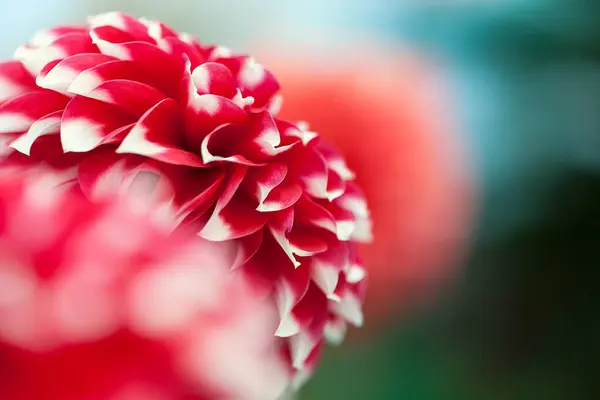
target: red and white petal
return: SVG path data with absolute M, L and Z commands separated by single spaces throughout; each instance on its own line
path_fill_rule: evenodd
M 335 243 L 331 243 L 326 251 L 315 255 L 311 259 L 311 275 L 313 280 L 328 298 L 335 300 L 340 300 L 335 293 L 341 274 L 349 263 L 349 251 L 347 243 L 336 241 Z
M 294 208 L 296 217 L 305 225 L 311 225 L 322 228 L 337 235 L 337 227 L 336 222 L 332 214 L 326 209 L 312 200 L 309 196 L 303 195 L 295 205 Z
M 333 216 L 336 226 L 336 234 L 339 240 L 344 241 L 350 241 L 356 231 L 357 223 L 357 217 L 351 212 L 338 205 L 337 202 L 329 202 L 322 200 L 316 201 L 322 206 L 327 209 L 329 213 Z
M 365 196 L 362 192 L 354 182 L 347 182 L 346 189 L 344 195 L 339 198 L 335 201 L 335 204 L 349 211 L 357 217 L 368 218 L 370 214 Z
M 186 109 L 185 116 L 185 128 L 186 140 L 189 146 L 196 149 L 200 149 L 205 138 L 208 134 L 225 124 L 240 123 L 247 121 L 248 117 L 246 112 L 231 100 L 221 96 L 210 94 L 199 95 L 191 93 L 190 103 Z
M 245 236 L 236 240 L 237 247 L 237 251 L 235 259 L 232 265 L 232 270 L 236 269 L 247 263 L 257 252 L 262 244 L 263 240 L 263 230 L 260 230 L 252 234 Z
M 77 175 L 79 186 L 85 195 L 93 199 L 105 197 L 112 193 L 118 192 L 118 189 L 121 185 L 127 172 L 131 170 L 132 166 L 127 164 L 127 157 L 114 153 L 114 148 L 110 147 L 106 147 L 95 151 L 87 156 L 79 165 Z
M 317 344 L 305 361 L 301 369 L 297 369 L 292 381 L 290 387 L 293 392 L 297 392 L 301 388 L 309 381 L 312 376 L 321 357 L 324 341 Z
M 309 195 L 318 199 L 328 199 L 327 185 L 328 183 L 328 170 L 324 159 L 316 152 L 312 149 L 300 149 L 304 151 L 299 151 L 294 154 L 294 159 L 291 160 L 295 172 L 299 177 L 305 191 Z
M 270 158 L 287 151 L 293 147 L 295 143 L 284 145 L 282 143 L 280 134 L 276 124 L 272 116 L 267 112 L 263 112 L 259 114 L 254 114 L 251 118 L 250 127 L 251 143 L 248 150 L 256 155 L 257 158 Z
M 182 76 L 184 70 L 182 60 L 178 60 L 166 53 L 155 45 L 144 42 L 112 43 L 101 39 L 93 30 L 89 33 L 94 42 L 103 54 L 109 55 L 120 60 L 130 61 L 134 61 L 141 66 L 150 69 L 155 80 L 155 86 L 169 97 L 178 98 L 180 94 L 180 87 Z
M 62 119 L 60 136 L 62 145 L 65 152 L 86 152 L 94 149 L 102 143 L 110 133 L 121 127 L 131 124 L 131 117 L 121 112 L 113 106 L 96 100 L 87 98 L 80 96 L 76 96 L 70 101 L 65 109 Z
M 157 45 L 164 51 L 174 57 L 181 59 L 185 59 L 189 60 L 189 67 L 188 71 L 191 72 L 200 65 L 207 61 L 207 54 L 196 44 L 192 43 L 188 43 L 182 40 L 180 37 L 164 37 L 157 41 Z
M 331 239 L 332 234 L 319 228 L 305 226 L 300 224 L 296 223 L 291 231 L 286 236 L 295 255 L 303 257 L 309 257 L 327 250 L 329 245 L 328 244 Z
M 283 104 L 283 96 L 281 95 L 274 95 L 268 105 L 267 111 L 274 117 L 278 115 L 280 111 Z
M 60 37 L 66 35 L 74 33 L 86 34 L 88 28 L 84 26 L 74 26 L 62 25 L 46 30 L 38 31 L 32 38 L 29 43 L 33 47 L 42 47 L 50 45 Z
M 295 268 L 299 267 L 301 263 L 295 258 L 292 247 L 287 238 L 287 233 L 291 231 L 294 221 L 294 210 L 290 208 L 276 213 L 270 217 L 269 224 L 269 231 L 293 264 Z
M 338 316 L 334 315 L 330 315 L 325 327 L 324 335 L 328 343 L 337 346 L 341 345 L 345 338 L 347 331 L 347 325 L 346 321 L 342 318 Z
M 135 117 L 140 117 L 151 108 L 167 98 L 165 95 L 157 89 L 149 85 L 130 80 L 117 79 L 104 82 L 89 92 L 78 92 L 77 94 L 113 105 Z
M 68 98 L 57 93 L 45 91 L 40 91 L 36 92 L 30 92 L 26 93 L 0 104 L 0 133 L 15 133 L 26 132 L 35 121 L 49 114 L 63 109 L 69 100 Z
M 262 241 L 258 249 L 252 257 L 239 268 L 235 271 L 241 273 L 252 286 L 253 290 L 259 295 L 266 298 L 277 293 L 276 289 L 276 285 L 281 279 L 282 272 L 286 270 L 294 270 L 293 266 L 271 235 L 262 230 Z
M 329 300 L 329 308 L 332 313 L 342 318 L 357 327 L 363 326 L 364 318 L 362 308 L 362 299 L 357 287 L 346 282 L 344 275 L 342 275 L 335 293 L 339 298 L 339 300 Z
M 224 53 L 225 57 L 218 58 L 218 62 L 227 66 L 234 74 L 237 78 L 238 84 L 242 90 L 243 96 L 252 96 L 255 100 L 253 106 L 254 111 L 261 111 L 265 109 L 272 98 L 280 88 L 279 84 L 272 73 L 268 71 L 265 67 L 252 58 L 247 56 L 241 56 L 227 57 Z M 216 57 L 214 51 L 211 57 Z
M 225 66 L 221 64 L 213 62 L 207 62 L 195 68 L 192 73 L 192 81 L 199 94 L 214 94 L 231 99 L 236 95 L 237 89 L 235 80 L 230 70 Z
M 129 15 L 119 12 L 108 12 L 89 17 L 88 22 L 91 29 L 102 27 L 113 27 L 131 36 L 134 40 L 151 41 L 151 37 L 148 33 L 148 27 L 141 21 Z
M 154 75 L 150 71 L 143 68 L 135 62 L 127 60 L 114 60 L 97 65 L 82 72 L 74 79 L 67 89 L 67 92 L 71 94 L 84 94 L 89 93 L 99 86 L 108 81 L 117 80 L 128 80 L 152 85 L 156 83 Z
M 273 212 L 286 209 L 294 205 L 299 200 L 303 193 L 301 186 L 292 180 L 283 180 L 285 181 L 269 192 L 268 196 L 258 205 L 257 210 L 263 212 Z
M 276 120 L 277 125 L 282 137 L 289 139 L 298 140 L 305 146 L 319 138 L 319 135 L 316 133 L 308 130 L 308 123 L 299 122 L 298 124 L 293 124 L 289 122 L 281 120 Z
M 215 241 L 223 241 L 235 239 L 254 233 L 263 227 L 267 221 L 267 216 L 263 213 L 258 212 L 254 208 L 242 194 L 237 193 L 222 210 L 213 212 L 206 224 L 198 234 L 200 236 L 208 240 Z
M 344 194 L 346 187 L 346 182 L 333 170 L 329 169 L 328 173 L 327 190 L 327 200 L 332 201 L 338 198 Z
M 56 91 L 64 94 L 68 94 L 67 90 L 73 81 L 78 75 L 84 71 L 110 61 L 114 61 L 114 58 L 100 53 L 84 53 L 71 56 L 62 60 L 48 69 L 44 68 L 36 79 L 36 84 L 40 87 Z
M 11 142 L 9 146 L 26 155 L 30 155 L 31 149 L 35 141 L 42 136 L 52 134 L 58 134 L 60 130 L 62 111 L 56 111 L 45 116 L 39 119 L 32 124 L 27 132 Z
M 33 75 L 37 76 L 47 64 L 53 61 L 66 58 L 76 54 L 85 53 L 94 53 L 99 50 L 92 42 L 90 36 L 86 33 L 75 32 L 60 36 L 50 44 L 46 46 L 40 47 L 23 46 L 19 47 L 15 53 L 15 58 L 21 61 L 27 70 Z
M 334 205 L 343 209 L 349 212 L 354 216 L 355 222 L 355 228 L 350 237 L 354 241 L 366 243 L 373 240 L 372 225 L 370 214 L 364 194 L 358 188 L 354 182 L 348 182 L 346 186 L 346 191 L 343 195 L 334 201 Z
M 205 211 L 210 208 L 217 198 L 219 190 L 223 187 L 226 177 L 225 171 L 213 169 L 187 169 L 184 171 L 180 171 L 173 173 L 167 172 L 167 174 L 176 186 L 178 195 L 177 199 L 180 204 L 179 211 L 180 215 L 184 216 L 204 210 Z
M 133 155 L 125 155 L 115 154 L 113 146 L 105 146 L 89 154 L 78 166 L 77 179 L 82 192 L 87 196 L 94 199 L 111 197 L 118 193 L 124 193 L 129 196 L 133 190 L 139 193 L 142 189 L 147 192 L 151 191 L 156 195 L 160 195 L 162 201 L 169 201 L 175 196 L 171 180 L 166 177 L 159 168 L 140 157 Z
M 274 296 L 280 317 L 280 323 L 275 333 L 277 337 L 291 337 L 298 334 L 302 331 L 303 326 L 306 322 L 302 315 L 297 316 L 295 312 L 296 308 L 306 295 L 310 286 L 310 268 L 306 265 L 302 265 L 298 267 L 294 267 L 287 258 L 280 268 L 280 278 L 276 283 Z
M 85 157 L 80 153 L 71 153 L 65 154 L 62 148 L 59 134 L 49 134 L 38 137 L 30 148 L 30 155 L 26 156 L 21 153 L 15 152 L 22 156 L 26 165 L 35 165 L 46 164 L 55 169 L 61 170 L 68 175 L 74 174 L 77 165 Z
M 362 261 L 358 254 L 358 247 L 355 242 L 348 243 L 349 249 L 349 260 L 344 270 L 345 280 L 350 284 L 356 284 L 363 281 L 366 277 L 367 273 Z
M 271 163 L 262 167 L 252 168 L 247 179 L 245 181 L 245 186 L 249 193 L 258 203 L 257 210 L 263 212 L 269 212 L 280 211 L 293 205 L 299 199 L 302 194 L 302 190 L 300 186 L 292 180 L 285 180 L 287 172 L 287 168 L 285 164 L 277 163 Z
M 4 101 L 18 96 L 27 92 L 37 90 L 34 77 L 26 70 L 20 61 L 8 61 L 0 63 L 0 104 Z
M 342 155 L 331 146 L 323 142 L 319 142 L 318 147 L 320 153 L 326 161 L 329 169 L 335 171 L 343 181 L 350 181 L 355 179 L 355 173 L 349 169 Z
M 229 124 L 221 127 L 208 134 L 202 141 L 200 150 L 203 162 L 207 164 L 224 161 L 232 163 L 250 166 L 258 166 L 262 164 L 249 160 L 244 153 L 244 138 L 247 127 L 237 124 Z
M 151 20 L 148 20 L 144 18 L 140 18 L 140 21 L 147 27 L 147 31 L 150 37 L 151 37 L 156 41 L 167 38 L 173 37 L 177 37 L 177 32 L 163 22 Z
M 229 48 L 225 46 L 213 45 L 208 48 L 208 56 L 209 60 L 213 61 L 222 62 L 228 61 L 233 55 L 233 51 Z M 189 37 L 185 37 L 185 35 L 181 37 L 182 40 L 189 41 Z M 231 69 L 232 69 L 230 64 L 225 64 Z
M 295 320 L 300 327 L 300 332 L 290 338 L 290 347 L 293 366 L 298 369 L 302 369 L 306 361 L 309 357 L 314 349 L 318 346 L 323 337 L 325 328 L 328 318 L 327 304 L 328 300 L 320 290 L 315 285 L 310 284 L 306 293 L 298 304 L 294 308 L 292 313 Z
M 123 140 L 116 152 L 121 153 L 135 154 L 149 157 L 156 160 L 171 164 L 201 167 L 205 164 L 194 154 L 181 149 L 176 146 L 178 126 L 178 110 L 177 103 L 171 99 L 164 99 L 147 111 L 134 126 L 129 133 Z

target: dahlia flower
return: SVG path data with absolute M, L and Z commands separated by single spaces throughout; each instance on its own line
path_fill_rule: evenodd
M 86 26 L 62 26 L 40 33 L 16 51 L 14 60 L 0 64 L 0 133 L 3 137 L 6 163 L 43 163 L 64 171 L 67 181 L 92 199 L 110 194 L 142 173 L 156 177 L 153 201 L 158 201 L 175 216 L 179 227 L 192 230 L 205 240 L 232 244 L 231 268 L 246 278 L 257 292 L 274 300 L 281 320 L 274 333 L 285 338 L 290 364 L 302 377 L 311 374 L 325 335 L 334 341 L 342 339 L 347 323 L 361 325 L 365 272 L 356 250 L 357 242 L 370 239 L 369 215 L 364 198 L 342 156 L 306 126 L 276 118 L 281 101 L 275 77 L 252 57 L 235 54 L 223 47 L 202 45 L 190 35 L 178 33 L 161 22 L 138 19 L 115 12 L 91 17 Z
M 148 213 L 133 212 L 129 203 L 110 201 L 94 203 L 64 184 L 57 190 L 57 176 L 17 172 L 3 169 L 0 173 L 0 368 L 0 398 L 7 400 L 139 400 L 276 399 L 288 385 L 288 366 L 272 334 L 277 317 L 273 304 L 255 296 L 242 280 L 233 278 L 222 252 L 213 244 L 189 235 L 169 235 L 164 226 L 148 220 Z
M 361 44 L 353 43 L 352 49 L 328 46 L 326 52 L 290 50 L 262 42 L 256 49 L 278 77 L 286 100 L 280 116 L 294 120 L 304 118 L 328 140 L 340 148 L 356 174 L 356 180 L 368 197 L 376 242 L 360 246 L 369 277 L 366 315 L 383 322 L 392 311 L 409 311 L 438 292 L 441 286 L 450 280 L 466 251 L 476 203 L 476 188 L 468 155 L 468 145 L 461 136 L 452 112 L 453 102 L 442 70 L 424 55 L 410 49 L 392 49 L 367 41 Z M 379 324 L 370 323 L 372 329 Z

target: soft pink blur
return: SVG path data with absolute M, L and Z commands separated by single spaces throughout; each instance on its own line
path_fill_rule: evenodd
M 445 86 L 442 70 L 426 57 L 407 49 L 391 49 L 367 43 L 353 45 L 353 49 L 285 50 L 275 46 L 258 53 L 262 62 L 279 78 L 284 98 L 280 115 L 284 118 L 307 121 L 310 128 L 340 147 L 350 166 L 357 174 L 357 182 L 365 190 L 374 223 L 374 243 L 364 246 L 362 254 L 370 274 L 367 296 L 367 317 L 384 317 L 391 312 L 414 307 L 416 302 L 435 293 L 433 289 L 450 279 L 464 252 L 473 214 L 475 191 L 465 144 L 458 133 L 456 122 L 451 119 L 453 103 Z M 367 319 L 367 327 L 375 325 Z
M 146 209 L 141 211 L 134 195 L 118 202 L 104 200 L 92 203 L 68 184 L 57 187 L 64 177 L 31 170 L 27 173 L 12 168 L 0 170 L 0 372 L 0 400 L 145 400 L 276 399 L 288 383 L 287 367 L 273 336 L 278 316 L 272 306 L 254 296 L 244 282 L 229 273 L 227 249 L 186 235 L 170 234 L 169 225 L 159 224 Z

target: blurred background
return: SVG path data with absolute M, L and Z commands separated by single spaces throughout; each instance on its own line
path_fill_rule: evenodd
M 0 0 L 0 58 L 7 58 L 38 29 L 58 24 L 83 22 L 88 14 L 117 10 L 164 21 L 179 30 L 194 34 L 204 43 L 220 43 L 236 50 L 253 54 L 280 77 L 285 97 L 282 112 L 285 117 L 307 120 L 317 130 L 344 149 L 371 203 L 377 243 L 365 249 L 365 257 L 371 271 L 371 284 L 367 302 L 367 326 L 361 331 L 353 331 L 343 347 L 329 349 L 314 379 L 306 387 L 300 399 L 433 399 L 592 399 L 599 395 L 596 363 L 600 356 L 600 322 L 597 315 L 600 250 L 600 33 L 598 2 L 579 0 L 327 0 L 281 1 L 203 0 Z

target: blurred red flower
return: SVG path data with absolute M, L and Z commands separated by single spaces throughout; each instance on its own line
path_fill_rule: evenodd
M 273 305 L 256 297 L 243 281 L 229 273 L 225 249 L 193 236 L 170 233 L 165 217 L 140 211 L 140 200 L 91 202 L 71 185 L 56 186 L 63 178 L 33 170 L 25 172 L 9 168 L 0 171 L 0 400 L 145 400 L 276 399 L 288 385 L 289 369 L 272 333 L 278 322 Z
M 459 263 L 471 225 L 474 195 L 474 185 L 466 156 L 465 144 L 457 133 L 452 106 L 439 69 L 434 64 L 415 52 L 392 50 L 369 44 L 354 46 L 352 51 L 328 49 L 324 52 L 295 50 L 291 53 L 280 49 L 259 53 L 281 82 L 283 99 L 280 116 L 293 121 L 305 120 L 310 122 L 310 127 L 341 149 L 365 193 L 370 207 L 373 224 L 374 241 L 360 249 L 369 273 L 369 286 L 366 303 L 367 315 L 387 316 L 392 308 L 414 307 L 418 299 L 436 292 L 431 289 L 450 278 L 449 272 Z

